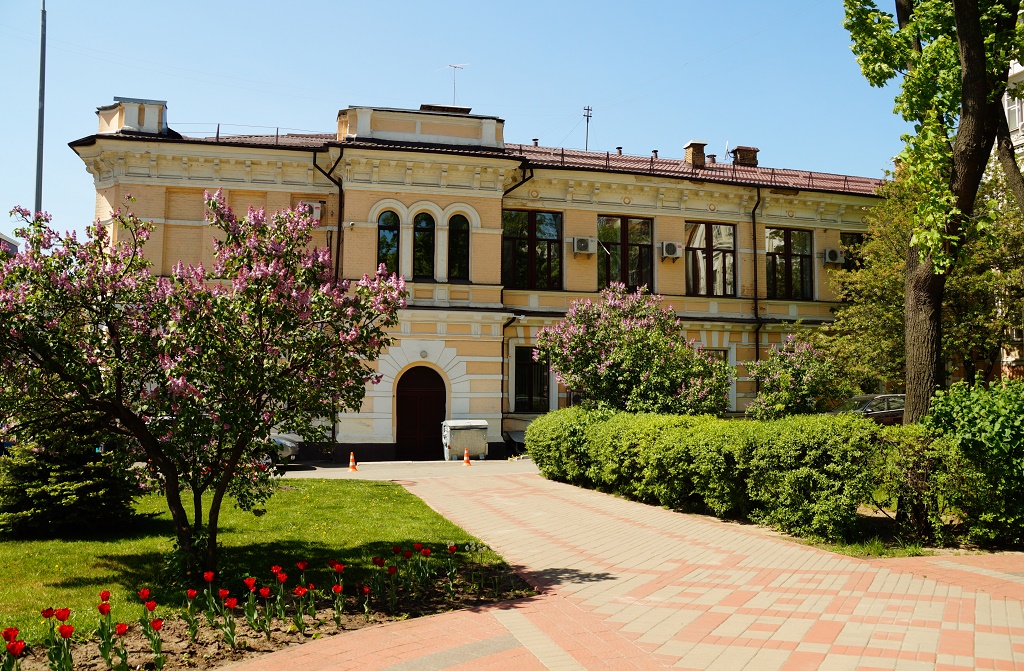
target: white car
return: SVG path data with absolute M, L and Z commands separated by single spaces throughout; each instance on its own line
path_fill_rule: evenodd
M 270 440 L 276 447 L 276 464 L 281 465 L 293 462 L 298 458 L 299 452 L 299 443 L 293 439 L 288 437 L 277 435 L 271 435 Z

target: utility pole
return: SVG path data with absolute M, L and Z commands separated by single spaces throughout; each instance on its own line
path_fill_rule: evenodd
M 592 107 L 588 105 L 583 108 L 584 110 L 583 116 L 585 117 L 586 121 L 585 144 L 585 151 L 588 151 L 589 147 L 589 123 L 592 116 Z
M 41 31 L 39 77 L 39 93 L 37 139 L 37 153 L 34 212 L 42 211 L 42 190 L 44 119 L 45 75 L 46 37 L 46 19 L 45 0 L 42 0 L 41 19 Z

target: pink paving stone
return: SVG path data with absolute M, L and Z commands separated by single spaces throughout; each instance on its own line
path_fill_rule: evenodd
M 517 648 L 474 659 L 454 666 L 447 667 L 445 671 L 548 671 L 546 667 L 534 656 L 523 648 Z
M 817 671 L 822 665 L 826 657 L 824 653 L 797 652 L 793 652 L 780 671 Z
M 805 636 L 803 640 L 808 643 L 823 644 L 832 644 L 843 629 L 843 623 L 831 621 L 819 621 L 814 623 Z
M 938 653 L 962 656 L 971 656 L 975 655 L 974 644 L 975 637 L 973 632 L 948 629 L 941 631 L 938 644 Z

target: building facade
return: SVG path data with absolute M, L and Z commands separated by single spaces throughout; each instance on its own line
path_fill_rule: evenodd
M 184 137 L 168 127 L 166 102 L 123 98 L 98 109 L 99 132 L 71 143 L 96 183 L 96 217 L 106 219 L 127 193 L 136 198 L 135 213 L 157 225 L 144 251 L 158 272 L 168 274 L 178 261 L 211 263 L 213 232 L 203 221 L 203 191 L 221 188 L 234 211 L 311 204 L 322 221 L 315 241 L 330 248 L 339 276 L 356 280 L 383 263 L 406 278 L 410 294 L 391 348 L 376 362 L 383 381 L 369 388 L 362 409 L 337 417 L 336 438 L 360 458 L 440 458 L 441 419 L 486 420 L 492 456 L 539 414 L 571 403 L 571 396 L 531 354 L 537 330 L 558 321 L 574 299 L 592 298 L 611 281 L 646 287 L 663 296 L 682 319 L 686 336 L 739 368 L 730 396 L 730 410 L 742 411 L 755 393 L 743 367 L 783 339 L 798 319 L 809 326 L 829 320 L 834 297 L 827 270 L 842 263 L 842 246 L 862 234 L 880 180 L 758 166 L 756 147 L 737 147 L 730 162 L 718 162 L 699 141 L 686 144 L 684 159 L 580 151 L 504 142 L 504 120 L 457 107 L 423 106 L 419 111 L 356 106 L 339 111 L 335 133 Z

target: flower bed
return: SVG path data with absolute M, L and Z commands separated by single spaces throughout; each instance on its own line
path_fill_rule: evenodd
M 477 563 L 474 556 L 487 548 L 474 543 L 458 548 L 453 543 L 440 548 L 418 543 L 410 547 L 393 546 L 390 556 L 372 558 L 372 567 L 359 583 L 346 584 L 346 565 L 331 559 L 327 565 L 331 583 L 319 586 L 307 581 L 308 561 L 298 561 L 293 568 L 275 565 L 257 575 L 248 575 L 236 584 L 221 584 L 213 572 L 204 573 L 202 586 L 184 591 L 187 605 L 183 612 L 162 607 L 156 591 L 144 586 L 137 591 L 138 621 L 116 623 L 111 616 L 110 591 L 99 592 L 95 628 L 70 625 L 71 609 L 47 607 L 39 612 L 48 625 L 42 642 L 27 644 L 13 626 L 3 630 L 5 648 L 0 659 L 0 669 L 7 671 L 50 668 L 54 671 L 77 669 L 182 668 L 208 668 L 332 634 L 398 618 L 417 616 L 530 595 L 530 588 L 506 567 Z

